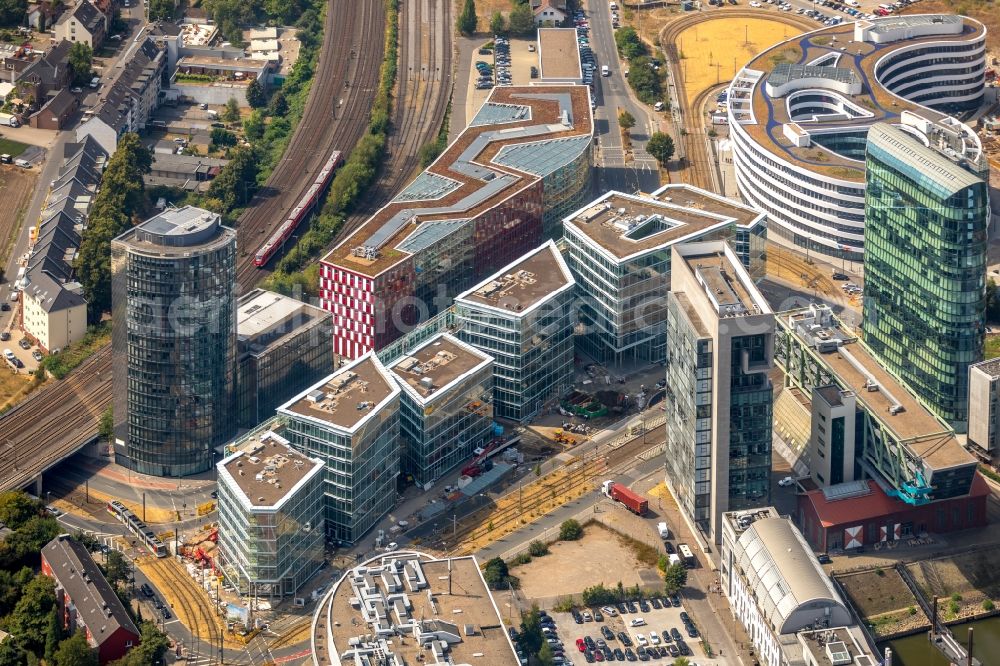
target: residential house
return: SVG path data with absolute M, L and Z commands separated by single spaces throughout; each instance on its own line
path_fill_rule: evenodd
M 43 55 L 39 57 L 34 56 L 29 49 L 18 49 L 13 56 L 4 59 L 4 70 L 12 73 L 12 81 L 18 85 L 20 98 L 33 101 L 37 108 L 45 103 L 50 93 L 57 92 L 69 86 L 72 76 L 68 61 L 68 54 L 72 44 L 65 40 L 59 42 Z
M 535 18 L 536 25 L 546 25 L 555 26 L 560 24 L 567 19 L 567 11 L 566 0 L 532 0 L 532 8 Z
M 81 0 L 74 8 L 64 13 L 57 21 L 55 27 L 55 36 L 57 40 L 66 40 L 70 42 L 82 42 L 96 50 L 101 46 L 107 34 L 108 25 L 107 16 L 103 13 L 89 0 Z
M 44 546 L 41 555 L 41 572 L 55 581 L 58 618 L 67 634 L 84 631 L 89 644 L 97 650 L 100 665 L 119 659 L 140 642 L 140 633 L 117 594 L 85 547 L 67 534 L 61 534 Z
M 31 117 L 29 122 L 32 127 L 43 129 L 58 130 L 63 129 L 72 115 L 79 109 L 79 99 L 65 88 L 50 95 L 42 107 Z
M 152 40 L 148 38 L 131 45 L 121 59 L 114 80 L 105 86 L 100 102 L 92 111 L 92 115 L 77 128 L 77 139 L 81 142 L 85 136 L 92 136 L 109 155 L 114 153 L 119 138 L 126 132 L 139 132 L 144 129 L 158 104 L 166 62 L 165 51 L 158 48 Z

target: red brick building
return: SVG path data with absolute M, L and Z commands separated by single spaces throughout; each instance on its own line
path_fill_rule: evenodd
M 826 488 L 809 490 L 798 496 L 798 526 L 815 550 L 820 552 L 861 547 L 871 548 L 875 545 L 900 540 L 904 541 L 925 534 L 942 533 L 985 526 L 987 522 L 986 507 L 989 490 L 984 479 L 977 473 L 974 477 L 969 495 L 920 505 L 912 505 L 890 496 L 873 480 L 849 482 Z
M 56 599 L 64 629 L 71 634 L 80 629 L 85 630 L 89 644 L 97 649 L 101 665 L 120 658 L 131 648 L 140 642 L 140 634 L 119 598 L 85 547 L 66 533 L 55 538 L 41 550 L 41 572 L 54 579 L 56 584 Z

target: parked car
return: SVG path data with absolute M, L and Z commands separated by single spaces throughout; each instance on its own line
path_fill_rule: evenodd
M 31 348 L 31 343 L 27 338 L 23 338 L 18 342 L 18 346 L 24 350 L 27 350 Z
M 643 617 L 638 617 L 630 619 L 629 626 L 634 627 L 638 627 L 647 625 Z
M 9 341 L 10 339 L 10 333 L 7 331 L 2 331 L 4 332 L 0 332 L 0 341 Z
M 43 357 L 42 353 L 38 350 L 36 350 L 32 352 L 32 356 L 36 362 L 41 362 L 43 358 Z
M 778 483 L 779 486 L 786 487 L 793 485 L 794 481 L 793 477 L 787 476 L 779 480 Z

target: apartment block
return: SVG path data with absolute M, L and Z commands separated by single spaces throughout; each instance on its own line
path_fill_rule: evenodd
M 471 456 L 476 448 L 486 445 L 492 436 L 493 358 L 444 332 L 428 340 L 387 367 L 401 387 L 400 422 L 404 445 L 401 464 L 402 472 L 419 485 L 431 483 Z
M 309 578 L 323 566 L 325 539 L 324 520 L 325 502 L 322 460 L 306 456 L 292 449 L 283 434 L 281 419 L 275 418 L 226 446 L 229 454 L 217 466 L 219 527 L 218 538 L 218 566 L 228 583 L 245 596 L 278 598 L 295 594 Z
M 979 455 L 992 459 L 1000 452 L 1000 359 L 991 359 L 970 366 L 969 385 L 970 389 L 968 442 Z
M 396 497 L 396 485 L 400 467 L 399 385 L 372 352 L 345 366 L 278 408 L 278 415 L 287 418 L 285 436 L 294 449 L 324 462 L 325 524 L 327 536 L 336 542 L 354 544 L 393 508 Z
M 493 410 L 497 417 L 525 423 L 538 414 L 546 404 L 554 404 L 572 387 L 573 367 L 573 327 L 576 320 L 574 278 L 553 241 L 548 241 L 455 298 L 456 319 L 459 323 L 458 338 L 494 358 Z
M 729 511 L 750 509 L 768 504 L 770 488 L 772 421 L 772 387 L 768 374 L 772 368 L 775 316 L 733 250 L 723 240 L 673 246 L 672 251 L 671 286 L 668 298 L 666 386 L 667 390 L 665 478 L 686 518 L 709 540 L 720 543 L 722 515 Z
M 763 250 L 766 239 L 766 215 L 750 207 L 686 184 L 667 185 L 650 196 L 608 192 L 563 220 L 566 261 L 579 285 L 580 317 L 585 330 L 577 339 L 580 350 L 599 361 L 619 366 L 625 363 L 663 363 L 666 359 L 667 290 L 670 284 L 671 248 L 675 245 L 695 241 L 728 240 L 754 279 L 764 276 Z

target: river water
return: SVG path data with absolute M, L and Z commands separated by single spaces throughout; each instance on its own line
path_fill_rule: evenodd
M 958 643 L 967 644 L 968 628 L 974 627 L 974 656 L 985 666 L 995 666 L 1000 664 L 1000 615 L 986 619 L 950 627 Z M 879 644 L 880 651 L 887 645 L 893 649 L 893 666 L 948 666 L 948 660 L 936 649 L 929 644 L 926 633 L 923 633 L 891 641 L 887 644 Z

